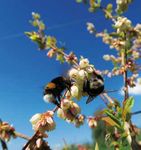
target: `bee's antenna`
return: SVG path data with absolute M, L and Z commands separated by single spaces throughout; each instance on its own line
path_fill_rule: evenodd
M 107 93 L 118 92 L 120 90 L 105 90 L 101 93 Z

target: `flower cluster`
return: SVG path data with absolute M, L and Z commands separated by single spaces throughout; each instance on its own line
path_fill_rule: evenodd
M 15 132 L 15 129 L 10 125 L 6 122 L 0 122 L 0 138 L 4 140 L 5 141 L 9 141 L 11 137 L 15 138 L 16 136 L 14 132 Z
M 37 131 L 39 130 L 42 134 L 43 133 L 46 131 L 50 131 L 54 129 L 55 129 L 56 124 L 55 123 L 53 119 L 54 112 L 52 111 L 48 111 L 42 114 L 39 113 L 34 115 L 30 120 L 31 123 L 34 130 Z
M 81 112 L 80 108 L 77 104 L 72 101 L 68 99 L 63 99 L 61 102 L 61 108 L 58 109 L 57 113 L 59 117 L 70 122 L 74 121 L 74 120 L 79 113 Z
M 105 32 L 103 33 L 97 33 L 96 36 L 98 37 L 102 37 L 103 38 L 103 42 L 106 44 L 109 44 L 111 49 L 115 49 L 119 51 L 120 51 L 120 50 L 125 48 L 126 44 L 125 40 L 120 40 L 122 39 L 112 37 L 112 36 Z
M 89 60 L 86 58 L 81 57 L 79 64 L 77 67 L 78 68 L 71 68 L 68 74 L 70 78 L 70 80 L 71 78 L 74 82 L 72 86 L 70 91 L 71 93 L 72 98 L 76 98 L 77 100 L 82 99 L 80 98 L 86 94 L 83 92 L 83 88 L 84 80 L 91 77 L 92 73 L 93 73 L 94 69 L 93 65 L 89 64 Z
M 128 9 L 128 5 L 133 1 L 131 0 L 116 0 L 117 8 L 116 9 L 119 14 L 121 14 Z
M 131 27 L 131 21 L 125 17 L 118 17 L 116 22 L 115 23 L 114 27 L 117 29 L 117 33 L 125 32 L 129 30 Z

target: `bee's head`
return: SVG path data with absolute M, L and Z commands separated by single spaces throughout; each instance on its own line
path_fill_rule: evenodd
M 96 88 L 100 87 L 104 85 L 104 81 L 101 75 L 96 73 L 94 73 L 92 79 L 91 77 L 89 84 L 90 82 L 90 88 Z

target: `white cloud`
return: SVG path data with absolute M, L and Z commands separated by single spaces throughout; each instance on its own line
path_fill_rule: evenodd
M 132 88 L 130 87 L 128 88 L 129 92 L 129 94 L 134 95 L 141 95 L 141 84 L 137 83 L 136 82 L 136 86 Z M 124 94 L 123 89 L 122 87 L 120 92 L 122 96 Z

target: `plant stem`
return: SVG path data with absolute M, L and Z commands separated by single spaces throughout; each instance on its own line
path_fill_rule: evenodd
M 16 136 L 22 138 L 26 140 L 30 140 L 30 137 L 27 136 L 23 134 L 18 132 L 14 132 Z
M 126 69 L 123 75 L 124 81 L 124 86 L 125 88 L 124 93 L 125 97 L 124 95 L 124 100 L 125 102 L 127 98 L 128 100 L 129 95 L 128 90 L 128 84 L 127 83 L 128 73 Z M 124 61 L 125 59 L 124 63 L 124 67 L 127 63 L 127 51 L 125 49 L 125 56 L 124 59 L 125 57 Z

